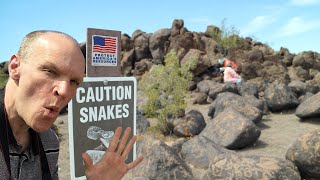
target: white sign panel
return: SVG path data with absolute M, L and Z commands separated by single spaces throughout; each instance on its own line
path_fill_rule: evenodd
M 94 78 L 85 78 L 83 83 L 78 87 L 76 95 L 68 104 L 69 143 L 70 151 L 70 169 L 71 179 L 85 179 L 85 172 L 82 157 L 82 153 L 87 152 L 95 164 L 104 154 L 107 149 L 112 138 L 115 130 L 119 126 L 123 127 L 123 131 L 127 126 L 132 128 L 131 136 L 136 135 L 136 91 L 137 87 L 136 79 L 133 77 L 96 77 Z M 136 157 L 136 145 L 134 145 L 133 149 L 125 163 L 132 162 Z

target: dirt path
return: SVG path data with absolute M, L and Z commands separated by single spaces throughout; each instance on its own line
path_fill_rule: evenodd
M 264 115 L 261 121 L 256 124 L 261 130 L 261 134 L 257 142 L 253 146 L 242 149 L 236 151 L 242 154 L 255 155 L 268 156 L 284 158 L 287 151 L 290 146 L 301 134 L 319 129 L 320 129 L 320 118 L 305 121 L 301 121 L 293 112 L 287 113 L 271 113 Z M 210 121 L 210 117 L 207 115 L 210 104 L 204 105 L 192 105 L 190 100 L 187 108 L 186 113 L 192 109 L 197 110 L 202 113 L 204 117 L 206 122 Z
M 284 158 L 287 151 L 290 146 L 301 134 L 319 129 L 320 129 L 320 118 L 304 121 L 300 121 L 298 117 L 291 113 L 289 114 L 273 114 L 265 115 L 260 123 L 256 124 L 261 130 L 261 135 L 259 139 L 253 146 L 237 151 L 242 154 L 248 154 L 255 155 L 270 156 Z
M 303 133 L 315 130 L 320 129 L 320 118 L 302 122 L 292 113 L 287 114 L 269 114 L 264 116 L 261 122 L 256 125 L 261 128 L 261 135 L 258 141 L 251 147 L 246 148 L 238 151 L 239 153 L 244 154 L 267 156 L 277 157 L 284 158 L 286 152 L 290 145 L 294 142 L 297 137 Z M 61 180 L 70 180 L 70 172 L 69 165 L 70 167 L 69 156 L 69 140 L 68 133 L 67 114 L 60 116 L 55 123 L 58 127 L 61 141 L 60 146 L 59 169 L 59 176 Z M 192 109 L 198 109 L 203 115 L 207 121 L 211 120 L 206 116 L 207 110 L 207 105 L 202 105 L 200 106 L 192 106 L 191 105 Z
M 60 144 L 59 165 L 59 179 L 62 180 L 70 180 L 70 172 L 69 145 L 68 123 L 68 118 L 67 114 L 62 114 L 64 115 L 60 115 L 56 121 L 55 124 L 58 128 L 59 132 Z

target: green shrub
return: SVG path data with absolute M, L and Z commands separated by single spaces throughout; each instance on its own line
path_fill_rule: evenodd
M 219 31 L 213 31 L 209 32 L 211 36 L 222 48 L 225 51 L 230 48 L 236 48 L 234 49 L 240 48 L 243 44 L 243 42 L 240 36 L 239 37 L 240 32 L 233 26 L 227 27 L 225 21 L 226 21 L 225 19 L 221 22 L 221 26 Z
M 8 75 L 6 74 L 4 74 L 0 73 L 0 88 L 3 88 L 5 85 L 8 79 Z
M 151 70 L 144 75 L 139 83 L 139 91 L 140 89 L 145 96 L 146 94 L 147 102 L 141 107 L 147 117 L 154 117 L 158 119 L 157 128 L 165 134 L 171 133 L 173 129 L 173 125 L 170 119 L 178 116 L 179 112 L 185 109 L 186 105 L 185 98 L 188 93 L 188 85 L 192 77 L 191 69 L 195 68 L 196 60 L 194 60 L 181 66 L 181 68 L 179 64 L 179 60 L 174 49 L 166 55 L 165 60 L 165 65 L 154 65 Z

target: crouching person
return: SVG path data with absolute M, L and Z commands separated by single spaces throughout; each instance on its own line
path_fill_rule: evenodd
M 224 82 L 227 83 L 239 83 L 241 82 L 241 78 L 235 71 L 232 67 L 232 66 L 231 62 L 227 62 L 226 67 L 224 71 Z

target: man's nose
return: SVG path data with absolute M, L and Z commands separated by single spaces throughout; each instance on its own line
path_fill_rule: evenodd
M 69 91 L 69 86 L 70 86 L 68 82 L 64 81 L 59 81 L 55 87 L 54 90 L 55 95 L 66 97 L 68 95 Z

